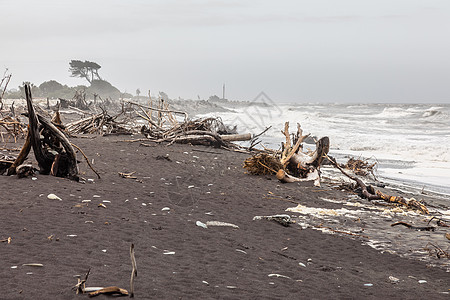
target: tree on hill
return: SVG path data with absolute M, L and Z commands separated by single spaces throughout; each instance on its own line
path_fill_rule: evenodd
M 90 84 L 94 79 L 101 80 L 102 80 L 98 73 L 98 71 L 101 67 L 100 65 L 94 62 L 86 61 L 75 60 L 71 60 L 69 63 L 70 69 L 69 67 L 69 71 L 73 74 L 70 76 L 75 77 L 85 78 Z

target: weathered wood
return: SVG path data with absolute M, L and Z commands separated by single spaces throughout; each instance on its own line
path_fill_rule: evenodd
M 309 135 L 309 134 L 303 136 L 302 134 L 303 132 L 301 128 L 300 124 L 297 124 L 297 132 L 296 136 L 297 140 L 294 146 L 291 147 L 291 141 L 289 133 L 289 122 L 286 122 L 284 131 L 282 131 L 286 138 L 286 144 L 284 144 L 284 148 L 282 154 L 281 163 L 286 167 L 288 163 L 289 165 L 289 161 L 293 155 L 297 153 L 301 144 Z
M 137 275 L 137 268 L 135 256 L 134 244 L 132 243 L 130 247 L 130 254 L 132 265 L 132 270 L 130 282 L 130 297 L 134 297 L 134 279 Z
M 14 175 L 16 172 L 16 168 L 24 162 L 28 155 L 31 149 L 31 138 L 29 130 L 28 130 L 25 142 L 16 159 L 13 163 L 8 169 L 7 171 L 7 175 Z
M 351 179 L 355 181 L 357 185 L 361 190 L 361 194 L 363 198 L 370 200 L 384 200 L 388 202 L 402 205 L 410 208 L 414 208 L 420 211 L 425 214 L 430 214 L 426 206 L 416 200 L 412 198 L 410 199 L 406 199 L 400 196 L 392 196 L 385 194 L 378 190 L 375 190 L 371 185 L 367 186 L 362 180 L 355 176 L 353 176 L 344 171 L 334 159 L 328 156 L 327 156 L 331 163 L 337 168 L 346 176 Z
M 29 124 L 30 142 L 32 147 L 42 175 L 51 173 L 56 176 L 67 177 L 74 180 L 79 180 L 77 163 L 75 153 L 67 137 L 54 125 L 44 117 L 35 112 L 32 102 L 31 90 L 28 84 L 25 85 L 25 90 L 28 112 Z M 39 122 L 47 132 L 43 131 L 44 136 L 47 140 L 47 143 L 52 142 L 52 144 L 61 144 L 65 152 L 62 152 L 62 149 L 52 149 L 58 153 L 58 155 L 56 155 L 43 146 L 43 144 L 40 138 Z M 62 159 L 64 168 L 62 170 L 60 164 Z M 56 145 L 47 145 L 51 147 Z
M 220 135 L 221 139 L 225 141 L 244 141 L 251 140 L 252 138 L 252 134 L 250 133 L 246 133 L 244 134 L 238 134 L 224 135 Z
M 280 169 L 277 173 L 276 175 L 277 179 L 284 183 L 304 182 L 309 181 L 314 181 L 314 185 L 316 186 L 320 186 L 320 179 L 318 171 L 315 169 L 306 176 L 306 178 L 301 178 L 295 177 L 286 173 L 283 169 Z
M 68 166 L 67 174 L 70 179 L 78 180 L 78 172 L 79 174 L 76 158 L 75 152 L 70 142 L 64 134 L 54 125 L 48 120 L 44 117 L 38 114 L 38 118 L 41 124 L 49 130 L 59 141 L 63 147 L 67 156 L 67 168 Z
M 89 293 L 88 296 L 91 297 L 97 296 L 101 294 L 112 295 L 129 295 L 128 291 L 124 289 L 120 288 L 116 286 L 109 286 L 111 287 L 106 287 L 102 289 Z
M 32 146 L 34 154 L 39 166 L 40 170 L 42 174 L 49 174 L 51 169 L 52 164 L 55 156 L 43 150 L 42 143 L 41 143 L 37 117 L 32 103 L 32 99 L 31 90 L 28 84 L 25 84 L 25 93 L 27 105 L 28 113 L 29 124 L 30 142 Z

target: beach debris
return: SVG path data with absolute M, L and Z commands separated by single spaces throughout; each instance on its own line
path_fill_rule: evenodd
M 170 208 L 169 207 L 165 207 L 160 210 L 162 211 L 170 211 Z
M 175 253 L 175 251 L 164 250 L 163 254 L 166 255 L 174 255 Z
M 292 279 L 291 277 L 279 274 L 273 273 L 271 274 L 269 274 L 268 277 L 274 277 L 281 278 Z
M 304 263 L 300 262 L 298 264 L 300 265 L 298 266 L 307 267 Z
M 430 242 L 429 242 L 424 249 L 425 250 L 429 252 L 429 255 L 437 255 L 435 256 L 439 259 L 444 258 L 450 259 L 450 253 L 446 251 L 445 251 L 440 247 Z
M 118 172 L 119 176 L 123 178 L 132 179 L 136 179 L 138 178 L 132 175 L 137 172 L 135 171 L 127 173 L 125 172 Z
M 62 199 L 56 195 L 52 193 L 48 195 L 47 198 L 51 200 L 57 200 L 62 201 Z
M 401 280 L 393 276 L 389 276 L 389 282 L 391 282 L 393 284 L 399 283 L 400 281 Z
M 296 222 L 290 218 L 292 217 L 286 214 L 278 214 L 280 215 L 261 216 L 257 216 L 253 217 L 253 220 L 258 220 L 265 219 L 270 221 L 274 221 L 286 227 L 291 226 L 289 225 Z
M 141 127 L 140 132 L 146 136 L 148 140 L 159 143 L 164 142 L 169 142 L 169 145 L 175 143 L 187 143 L 195 145 L 204 145 L 217 147 L 232 148 L 236 147 L 230 141 L 234 141 L 251 140 L 251 134 L 236 134 L 236 128 L 231 129 L 223 124 L 221 118 L 208 118 L 193 120 L 189 120 L 186 112 L 173 110 L 169 109 L 168 103 L 160 98 L 155 108 L 152 104 L 148 106 L 129 101 L 124 102 L 139 109 L 134 111 L 137 116 L 148 122 L 148 124 Z M 177 116 L 183 117 L 182 121 L 178 120 Z
M 426 206 L 413 198 L 407 199 L 400 196 L 392 196 L 375 189 L 372 185 L 366 185 L 361 179 L 346 172 L 343 169 L 336 161 L 335 159 L 327 155 L 326 155 L 330 162 L 337 168 L 347 177 L 355 181 L 357 186 L 360 190 L 359 193 L 362 198 L 366 198 L 370 201 L 375 200 L 383 200 L 391 203 L 400 205 L 417 210 L 424 214 L 430 214 Z
M 418 283 L 421 284 L 427 283 L 427 281 L 425 280 L 418 280 Z
M 132 265 L 132 269 L 130 283 L 130 295 L 129 295 L 131 298 L 134 297 L 134 278 L 137 277 L 137 267 L 136 263 L 135 254 L 134 244 L 132 243 L 130 247 L 130 254 Z
M 449 241 L 450 239 L 450 233 L 446 233 L 445 236 Z
M 19 178 L 23 178 L 34 175 L 36 170 L 31 164 L 20 164 L 16 169 L 16 174 L 18 177 Z M 33 180 L 35 180 L 38 178 L 32 177 L 36 179 Z
M 244 167 L 250 174 L 255 175 L 261 175 L 276 174 L 278 170 L 282 169 L 282 165 L 279 159 L 270 154 L 266 153 L 259 153 L 249 158 L 244 161 Z
M 206 224 L 208 227 L 211 226 L 229 227 L 236 228 L 234 229 L 239 229 L 239 226 L 238 226 L 234 224 L 218 221 L 207 221 Z
M 350 157 L 346 163 L 345 164 L 341 164 L 341 167 L 353 171 L 354 174 L 360 176 L 368 176 L 370 173 L 375 179 L 376 177 L 374 173 L 377 167 L 378 163 L 377 161 L 376 161 L 372 163 L 367 160 L 363 160 L 359 158 Z
M 24 144 L 28 147 L 23 151 L 28 153 L 31 145 L 40 169 L 40 174 L 49 174 L 60 177 L 66 177 L 73 180 L 79 181 L 77 162 L 74 151 L 66 135 L 60 130 L 64 128 L 61 124 L 55 124 L 40 114 L 35 112 L 32 101 L 31 89 L 28 83 L 24 85 L 28 111 L 30 143 L 30 145 Z M 43 139 L 40 138 L 42 134 Z M 41 131 L 39 127 L 42 127 Z
M 7 244 L 11 244 L 12 238 L 10 237 L 6 238 L 8 239 L 4 239 L 0 240 L 0 242 L 6 242 Z
M 107 206 L 105 204 L 101 203 L 100 204 L 99 202 L 98 207 L 107 208 Z
M 444 227 L 450 227 L 450 225 L 443 221 L 442 219 L 435 216 L 433 216 L 428 222 L 427 224 L 430 224 L 434 219 L 438 219 L 437 220 L 436 222 L 437 226 Z
M 235 249 L 235 251 L 245 254 L 247 254 L 247 252 L 243 250 L 239 249 Z
M 96 291 L 89 293 L 88 296 L 91 297 L 97 296 L 101 294 L 110 295 L 121 295 L 125 296 L 129 295 L 128 291 L 124 289 L 120 288 L 116 286 L 109 286 L 111 287 L 106 287 Z
M 244 161 L 244 168 L 251 174 L 259 175 L 276 174 L 277 179 L 284 183 L 288 183 L 308 181 L 313 181 L 315 186 L 320 186 L 320 174 L 319 170 L 325 156 L 329 150 L 329 137 L 323 137 L 316 142 L 316 150 L 311 153 L 306 153 L 302 151 L 303 147 L 302 143 L 310 134 L 304 135 L 302 130 L 300 124 L 297 124 L 297 134 L 289 134 L 289 122 L 286 122 L 284 128 L 281 132 L 285 137 L 286 141 L 282 145 L 281 154 L 274 151 L 268 151 L 256 154 Z
M 392 224 L 391 223 L 392 228 L 393 226 L 402 225 L 408 228 L 419 231 L 435 231 L 436 229 L 436 227 L 430 226 L 426 226 L 422 227 L 418 226 L 414 226 L 408 223 L 400 221 Z
M 363 285 L 367 287 L 371 287 L 374 285 L 371 283 L 367 283 Z
M 25 263 L 27 264 L 22 264 L 22 266 L 38 267 L 42 267 L 45 265 L 38 263 Z
M 88 158 L 85 154 L 81 148 L 76 145 L 72 143 L 70 144 L 79 151 L 85 159 L 86 162 L 92 171 L 97 175 L 98 179 L 100 179 L 101 178 L 99 174 L 94 168 L 92 165 L 95 159 L 92 159 L 92 164 L 91 163 Z M 94 180 L 92 179 L 88 179 L 89 182 L 94 182 Z
M 196 221 L 196 225 L 203 228 L 207 229 L 208 227 L 206 224 L 200 221 Z
M 72 290 L 76 290 L 76 294 L 88 292 L 86 289 L 85 285 L 87 280 L 90 273 L 91 268 L 90 267 L 85 275 L 83 280 L 81 280 L 81 276 L 79 275 L 76 276 L 78 281 L 76 285 L 72 288 Z M 99 289 L 101 289 L 100 287 Z

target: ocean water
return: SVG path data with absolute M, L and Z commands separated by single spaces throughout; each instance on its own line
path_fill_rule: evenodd
M 239 133 L 250 132 L 255 134 L 259 133 L 267 127 L 272 126 L 270 130 L 260 138 L 266 147 L 278 150 L 284 138 L 280 131 L 284 128 L 284 122 L 290 121 L 291 132 L 296 131 L 296 123 L 300 124 L 304 132 L 316 137 L 328 136 L 330 140 L 330 154 L 336 157 L 340 162 L 344 162 L 351 156 L 363 159 L 371 159 L 378 162 L 377 175 L 381 181 L 398 185 L 409 189 L 422 190 L 440 194 L 445 197 L 450 196 L 450 105 L 441 104 L 283 104 L 251 103 L 251 105 L 229 105 L 230 112 L 210 113 L 202 116 L 219 116 L 226 125 L 237 125 Z

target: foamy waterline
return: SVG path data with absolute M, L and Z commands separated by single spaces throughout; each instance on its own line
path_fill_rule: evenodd
M 385 179 L 414 187 L 419 187 L 439 193 L 450 195 L 450 189 L 447 185 L 450 177 L 450 105 L 401 104 L 397 105 L 375 104 L 359 104 L 355 105 L 335 104 L 284 104 L 276 106 L 253 105 L 249 106 L 230 107 L 234 112 L 211 113 L 203 116 L 220 116 L 226 125 L 238 125 L 238 132 L 245 132 L 258 133 L 268 126 L 273 126 L 261 139 L 266 146 L 275 149 L 279 148 L 284 138 L 280 132 L 284 127 L 284 122 L 289 121 L 291 125 L 291 130 L 295 131 L 296 123 L 300 123 L 304 132 L 319 137 L 326 136 L 330 137 L 331 147 L 330 152 L 343 161 L 348 156 L 367 158 L 371 158 L 379 162 L 378 173 L 381 179 Z

